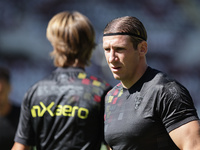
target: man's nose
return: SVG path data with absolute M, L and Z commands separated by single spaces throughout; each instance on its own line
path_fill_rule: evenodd
M 112 48 L 110 51 L 109 59 L 109 63 L 113 63 L 111 62 L 116 61 L 116 54 L 114 50 Z

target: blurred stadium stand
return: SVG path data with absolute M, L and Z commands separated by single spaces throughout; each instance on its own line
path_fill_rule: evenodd
M 129 15 L 138 17 L 144 24 L 148 33 L 148 64 L 166 72 L 175 78 L 188 88 L 194 100 L 196 106 L 200 113 L 200 102 L 199 98 L 200 80 L 200 16 L 200 0 L 164 0 L 160 1 L 154 0 L 145 0 L 141 1 L 133 0 L 74 0 L 46 0 L 38 1 L 16 0 L 0 0 L 0 65 L 4 65 L 10 68 L 12 75 L 13 88 L 11 96 L 14 102 L 20 104 L 23 98 L 24 94 L 31 85 L 42 78 L 54 69 L 52 61 L 48 54 L 53 49 L 46 38 L 46 29 L 49 19 L 58 12 L 66 10 L 70 11 L 75 10 L 79 11 L 88 17 L 94 26 L 96 31 L 96 43 L 98 44 L 92 56 L 92 65 L 86 69 L 96 75 L 104 77 L 110 84 L 115 85 L 118 81 L 114 80 L 106 64 L 102 47 L 102 32 L 107 22 L 114 18 Z

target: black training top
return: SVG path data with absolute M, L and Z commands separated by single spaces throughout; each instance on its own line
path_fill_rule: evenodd
M 178 149 L 173 142 L 170 137 L 168 133 L 173 130 L 184 124 L 194 120 L 198 120 L 196 109 L 194 107 L 192 99 L 189 93 L 181 84 L 165 75 L 165 74 L 149 67 L 145 73 L 131 88 L 127 90 L 122 87 L 121 83 L 117 85 L 107 94 L 106 99 L 105 106 L 106 104 L 105 113 L 105 136 L 106 142 L 110 145 L 113 150 L 178 150 Z
M 26 94 L 22 105 L 19 126 L 16 134 L 15 141 L 27 145 L 36 145 L 37 149 L 38 150 L 99 150 L 104 137 L 103 132 L 104 122 L 104 101 L 103 99 L 105 95 L 110 88 L 109 84 L 102 80 L 93 76 L 87 75 L 81 68 L 57 68 L 51 75 L 34 85 Z
M 15 133 L 16 132 L 19 119 L 20 111 L 20 107 L 14 104 L 11 104 L 11 111 L 5 116 L 0 117 L 0 149 L 3 150 L 10 150 L 12 147 L 14 143 L 14 139 Z

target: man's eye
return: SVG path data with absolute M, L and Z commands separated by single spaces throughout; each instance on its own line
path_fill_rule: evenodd
M 110 48 L 106 48 L 103 50 L 107 51 L 110 51 Z
M 124 50 L 124 48 L 118 48 L 115 50 L 120 51 Z

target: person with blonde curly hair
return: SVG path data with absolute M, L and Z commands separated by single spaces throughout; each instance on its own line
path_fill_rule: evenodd
M 78 12 L 69 12 L 65 11 L 55 15 L 49 22 L 46 33 L 48 39 L 53 46 L 53 50 L 51 53 L 56 69 L 47 77 L 33 85 L 27 92 L 21 107 L 20 119 L 15 138 L 15 143 L 12 150 L 27 150 L 34 146 L 39 150 L 99 150 L 104 139 L 104 96 L 111 87 L 107 82 L 99 78 L 85 72 L 85 67 L 90 64 L 90 60 L 92 52 L 95 46 L 95 33 L 91 23 L 87 17 Z

